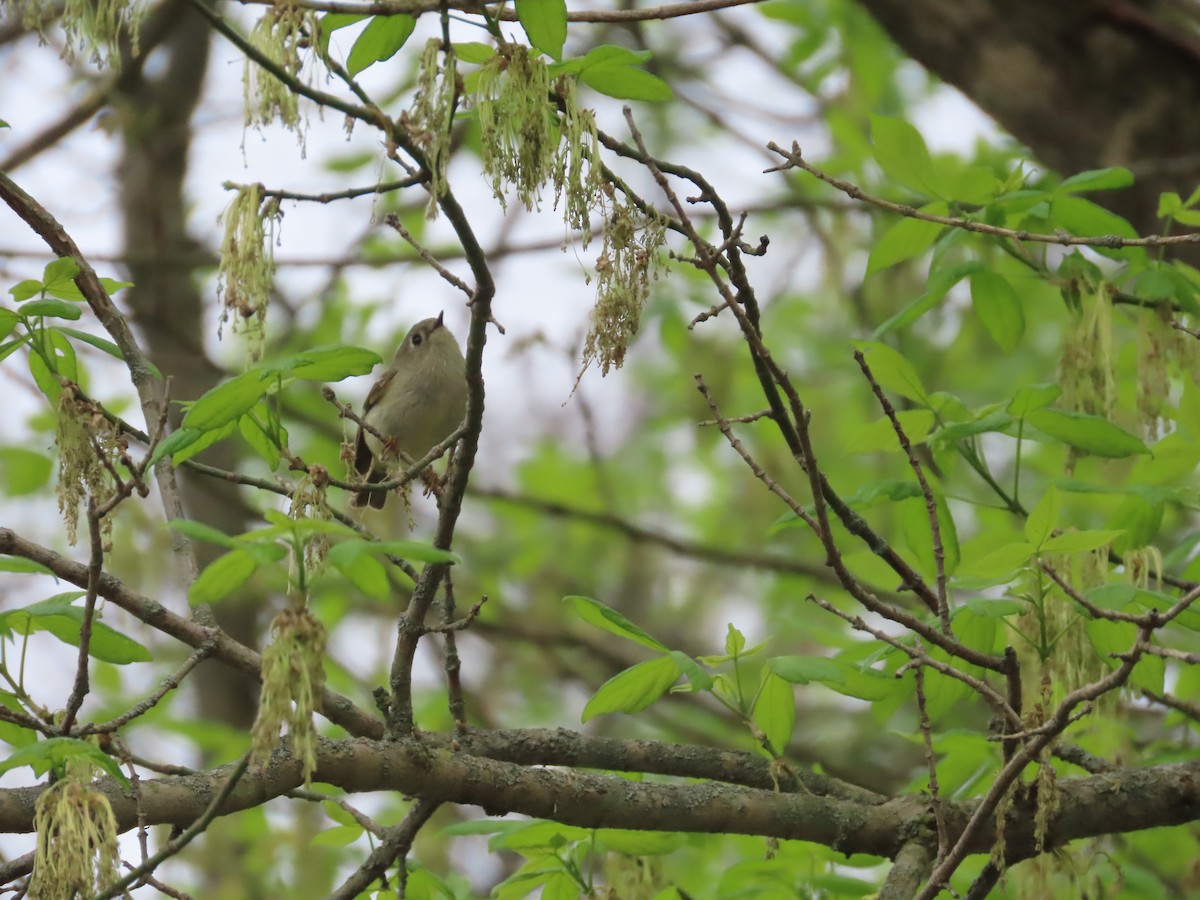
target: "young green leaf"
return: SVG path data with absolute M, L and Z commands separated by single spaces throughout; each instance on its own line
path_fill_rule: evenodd
M 766 737 L 771 751 L 779 757 L 786 752 L 794 727 L 796 715 L 796 702 L 792 684 L 768 669 L 763 668 L 763 680 L 753 710 L 753 720 Z
M 556 60 L 560 60 L 567 33 L 567 7 L 566 0 L 515 0 L 516 12 L 521 25 L 532 46 Z
M 1 447 L 0 452 L 0 485 L 7 496 L 23 496 L 36 492 L 49 482 L 52 467 L 50 457 L 45 453 L 40 453 L 21 447 Z
M 77 320 L 82 317 L 82 310 L 76 305 L 54 298 L 48 298 L 29 302 L 21 307 L 21 313 L 28 317 L 36 316 Z
M 931 247 L 945 226 L 915 218 L 902 217 L 884 232 L 871 248 L 866 271 L 866 278 L 899 263 L 918 257 Z M 948 211 L 944 202 L 922 207 L 922 211 L 928 211 L 943 215 Z
M 357 38 L 347 58 L 346 69 L 352 77 L 375 63 L 388 60 L 403 47 L 415 28 L 415 18 L 408 15 L 381 15 L 373 18 Z
M 181 427 L 207 431 L 233 422 L 248 410 L 274 386 L 274 381 L 264 376 L 262 371 L 253 369 L 211 388 L 193 404 L 182 420 Z
M 328 13 L 320 17 L 319 24 L 319 46 L 322 55 L 328 54 L 330 41 L 334 31 L 347 27 L 368 18 L 367 14 L 349 13 Z
M 1062 392 L 1061 386 L 1054 384 L 1039 384 L 1020 388 L 1007 406 L 1007 412 L 1017 418 L 1024 418 L 1036 410 L 1044 408 L 1058 399 Z
M 1104 418 L 1081 413 L 1045 408 L 1032 412 L 1027 418 L 1028 422 L 1042 432 L 1074 448 L 1105 458 L 1122 458 L 1151 452 L 1141 440 Z
M 884 390 L 893 392 L 924 405 L 929 405 L 929 397 L 914 366 L 892 347 L 873 341 L 854 341 L 854 346 L 863 352 L 876 380 Z
M 1025 524 L 1025 535 L 1028 541 L 1036 548 L 1041 548 L 1050 537 L 1058 523 L 1061 504 L 1059 493 L 1054 486 L 1050 486 L 1030 513 Z
M 51 770 L 58 775 L 65 774 L 67 762 L 73 759 L 83 758 L 120 782 L 126 789 L 130 789 L 130 782 L 113 758 L 91 742 L 73 738 L 55 737 L 39 741 L 19 749 L 0 764 L 0 774 L 21 766 L 30 766 L 38 779 Z
M 628 620 L 618 612 L 593 599 L 581 596 L 566 596 L 563 601 L 571 603 L 579 617 L 590 624 L 659 652 L 665 653 L 669 652 L 668 648 Z
M 1025 327 L 1024 313 L 1016 292 L 1005 277 L 991 270 L 983 269 L 973 273 L 970 278 L 972 305 L 989 336 L 1007 353 L 1011 353 L 1016 349 Z
M 875 158 L 886 174 L 893 179 L 920 194 L 932 197 L 942 196 L 935 170 L 923 138 L 915 127 L 902 120 L 873 114 L 870 119 Z
M 585 723 L 598 715 L 615 712 L 636 713 L 650 706 L 677 681 L 681 673 L 676 661 L 668 654 L 635 665 L 609 679 L 586 704 L 580 720 Z
M 609 65 L 587 67 L 580 74 L 581 80 L 598 93 L 618 99 L 638 101 L 660 102 L 672 99 L 673 91 L 667 83 L 651 73 L 629 66 Z
M 224 598 L 247 581 L 259 565 L 252 555 L 245 549 L 235 549 L 216 559 L 203 570 L 189 589 L 188 596 L 189 602 L 194 605 L 213 603 Z

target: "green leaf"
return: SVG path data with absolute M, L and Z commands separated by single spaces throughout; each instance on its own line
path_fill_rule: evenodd
M 703 667 L 690 657 L 680 651 L 671 650 L 669 654 L 675 662 L 680 671 L 687 679 L 692 692 L 708 691 L 712 689 L 713 683 L 713 678 Z
M 167 436 L 156 445 L 149 461 L 151 467 L 167 456 L 172 455 L 189 446 L 202 437 L 206 433 L 196 429 L 180 429 Z
M 569 58 L 561 62 L 550 64 L 549 69 L 553 76 L 564 74 L 578 75 L 589 68 L 619 66 L 639 67 L 651 59 L 653 54 L 649 51 L 636 51 L 617 45 L 604 44 L 596 47 L 586 53 L 583 57 Z
M 178 465 L 202 452 L 209 447 L 231 436 L 237 429 L 237 421 L 232 421 L 216 429 L 199 432 L 194 440 L 189 441 L 186 445 L 173 451 L 173 463 Z M 194 432 L 194 429 L 180 429 L 186 432 Z
M 19 633 L 28 634 L 38 631 L 48 632 L 67 645 L 78 647 L 80 642 L 80 632 L 85 610 L 72 604 L 85 593 L 81 591 L 70 591 L 3 614 L 3 621 Z M 92 621 L 92 633 L 88 648 L 89 655 L 100 660 L 119 665 L 149 661 L 153 658 L 145 647 L 103 623 L 95 614 Z
M 560 60 L 567 33 L 567 7 L 566 0 L 515 0 L 516 12 L 520 23 L 532 46 L 556 60 Z
M 0 361 L 4 360 L 18 349 L 30 342 L 31 338 L 30 334 L 24 334 L 16 339 L 0 345 Z
M 74 382 L 78 381 L 77 361 L 74 350 L 67 338 L 53 330 L 45 330 L 39 336 L 39 343 L 45 356 L 49 357 L 53 368 L 47 363 L 42 354 L 31 352 L 28 357 L 29 370 L 35 382 L 49 400 L 56 405 L 62 392 L 62 387 L 58 380 L 59 376 Z
M 381 601 L 389 598 L 391 590 L 386 568 L 373 556 L 366 552 L 367 544 L 361 541 L 346 541 L 337 544 L 329 549 L 328 560 L 331 565 L 366 596 Z
M 794 727 L 796 715 L 796 704 L 793 687 L 790 683 L 764 667 L 762 684 L 753 711 L 753 721 L 765 735 L 772 751 L 781 756 L 787 749 Z
M 924 405 L 929 405 L 929 397 L 914 366 L 893 348 L 882 343 L 870 341 L 853 341 L 853 345 L 864 353 L 875 379 L 883 389 L 900 395 Z
M 356 823 L 352 825 L 340 825 L 329 828 L 314 835 L 308 843 L 312 847 L 327 847 L 340 848 L 350 845 L 364 834 L 364 828 Z
M 929 436 L 929 440 L 932 445 L 939 446 L 955 442 L 981 434 L 997 432 L 1006 432 L 1013 423 L 1012 417 L 1006 413 L 995 410 L 970 421 L 953 423 L 937 429 Z
M 1114 654 L 1126 653 L 1131 650 L 1136 639 L 1137 629 L 1132 622 L 1116 622 L 1105 619 L 1089 619 L 1084 622 L 1087 636 L 1098 656 L 1109 668 L 1115 668 L 1122 663 L 1119 659 L 1114 658 Z
M 881 700 L 893 695 L 898 691 L 899 687 L 892 676 L 872 669 L 859 667 L 840 660 L 823 657 L 801 656 L 781 656 L 766 661 L 768 669 L 786 681 L 796 684 L 820 683 L 842 694 L 866 700 Z
M 668 648 L 627 619 L 622 614 L 591 598 L 575 595 L 564 596 L 564 601 L 572 604 L 576 613 L 582 620 L 603 630 L 634 642 L 655 651 L 665 653 L 669 652 Z
M 245 549 L 240 548 L 225 554 L 213 561 L 203 570 L 189 589 L 188 596 L 189 602 L 194 605 L 209 604 L 222 599 L 245 583 L 258 567 L 258 561 Z
M 1051 485 L 1045 492 L 1026 520 L 1024 531 L 1027 539 L 1033 547 L 1040 549 L 1050 537 L 1058 522 L 1060 512 L 1061 502 L 1057 489 Z
M 1024 568 L 1036 552 L 1036 548 L 1031 543 L 1019 542 L 1003 546 L 978 559 L 964 561 L 955 572 L 956 580 L 961 581 L 968 578 L 975 579 L 1004 579 L 993 583 L 1002 583 L 1009 580 L 1020 569 Z
M 388 60 L 403 47 L 415 28 L 415 18 L 408 15 L 381 15 L 373 18 L 357 38 L 348 56 L 346 66 L 348 72 L 352 77 L 375 63 Z
M 969 260 L 948 266 L 940 266 L 931 270 L 924 292 L 899 312 L 887 319 L 875 329 L 872 337 L 877 340 L 889 333 L 903 328 L 915 322 L 942 302 L 949 290 L 963 278 L 982 268 L 983 264 L 977 260 Z
M 885 416 L 865 425 L 852 429 L 846 439 L 847 452 L 854 453 L 893 452 L 899 449 L 896 433 L 890 420 Z M 936 418 L 931 409 L 922 408 L 897 411 L 897 419 L 911 443 L 917 444 L 925 440 L 936 422 Z
M 452 45 L 458 60 L 475 65 L 483 65 L 495 56 L 495 49 L 492 45 L 480 42 L 456 42 Z
M 0 571 L 20 573 L 28 573 L 53 574 L 52 570 L 40 563 L 23 558 L 7 556 L 0 556 Z
M 976 596 L 966 600 L 962 607 L 970 610 L 977 616 L 994 619 L 1003 618 L 1012 615 L 1018 615 L 1026 612 L 1026 606 L 1018 601 L 1010 599 L 996 599 Z
M 47 298 L 26 303 L 21 308 L 22 314 L 30 317 L 37 316 L 59 318 L 74 320 L 81 318 L 82 312 L 79 306 L 64 301 L 60 299 Z
M 586 704 L 580 720 L 585 723 L 598 715 L 617 712 L 636 713 L 650 706 L 677 681 L 681 673 L 676 661 L 668 654 L 635 665 L 609 679 Z
M 1089 237 L 1100 237 L 1115 236 L 1123 238 L 1137 238 L 1137 233 L 1127 220 L 1092 202 L 1076 196 L 1060 196 L 1052 202 L 1052 217 L 1055 225 L 1073 235 Z M 1095 251 L 1105 255 L 1120 258 L 1145 256 L 1144 248 L 1128 248 L 1112 250 L 1096 246 Z
M 912 480 L 894 480 L 888 479 L 869 483 L 861 487 L 847 502 L 852 508 L 859 509 L 869 508 L 883 502 L 897 502 L 921 496 L 921 489 L 919 484 Z
M 79 266 L 73 258 L 67 257 L 60 257 L 50 262 L 44 267 L 43 276 L 43 282 L 47 284 L 63 281 L 71 281 L 79 272 Z
M 300 379 L 321 382 L 338 382 L 348 377 L 366 375 L 382 360 L 378 353 L 360 347 L 339 345 L 314 349 L 261 368 L 265 375 L 280 375 Z
M 1043 543 L 1039 549 L 1043 553 L 1070 553 L 1091 551 L 1110 545 L 1113 541 L 1125 533 L 1123 530 L 1086 530 L 1069 532 L 1051 537 Z
M 36 492 L 49 482 L 51 471 L 51 461 L 48 455 L 19 447 L 0 447 L 0 484 L 7 496 L 23 496 Z
M 56 330 L 87 344 L 97 348 L 118 359 L 124 360 L 123 354 L 116 344 L 108 340 L 77 329 L 64 326 L 54 326 Z
M 272 436 L 267 433 L 259 422 L 251 415 L 244 415 L 237 420 L 238 429 L 242 437 L 246 442 L 261 458 L 265 460 L 272 471 L 279 465 L 281 454 Z M 264 404 L 259 404 L 258 408 L 265 417 L 266 409 Z
M 1128 187 L 1134 183 L 1134 177 L 1131 171 L 1123 167 L 1118 166 L 1108 168 L 1084 171 L 1065 179 L 1056 190 L 1061 193 L 1071 193 L 1118 189 Z
M 134 286 L 134 282 L 121 281 L 108 277 L 99 277 L 98 279 L 101 285 L 110 296 L 126 288 Z
M 12 722 L 0 721 L 0 741 L 8 744 L 15 749 L 27 746 L 36 742 L 39 736 L 37 732 Z M 15 713 L 26 713 L 21 701 L 14 695 L 6 691 L 0 691 L 0 705 Z
M 949 183 L 945 177 L 940 178 L 947 196 L 961 204 L 984 205 L 994 200 L 1000 184 L 994 172 L 989 166 L 976 164 L 964 167 L 961 171 L 953 174 Z
M 909 499 L 903 504 L 901 523 L 909 549 L 918 557 L 923 568 L 931 574 L 935 572 L 936 562 L 933 551 L 933 537 L 929 514 L 924 497 Z M 942 550 L 944 571 L 951 575 L 958 567 L 960 556 L 956 526 L 943 497 L 935 492 L 934 501 Z
M 0 774 L 21 766 L 29 765 L 38 778 L 51 771 L 60 776 L 65 774 L 67 762 L 74 759 L 83 758 L 117 780 L 128 789 L 131 783 L 118 766 L 117 762 L 92 743 L 74 738 L 54 737 L 31 744 L 16 751 L 0 764 Z
M 213 527 L 199 521 L 183 519 L 175 519 L 166 523 L 168 527 L 185 535 L 193 540 L 197 540 L 232 549 L 237 549 L 240 545 L 237 539 Z
M 991 338 L 1008 354 L 1015 350 L 1024 331 L 1025 321 L 1021 303 L 1015 291 L 1005 277 L 990 270 L 983 269 L 972 274 L 970 280 L 972 303 L 975 311 Z
M 921 194 L 934 197 L 941 196 L 933 163 L 923 138 L 915 127 L 898 119 L 873 114 L 870 118 L 875 158 L 885 173 L 892 179 Z
M 746 641 L 744 636 L 732 623 L 728 623 L 725 644 L 725 652 L 729 658 L 736 658 L 745 649 Z
M 1105 458 L 1123 458 L 1139 454 L 1149 454 L 1149 450 L 1140 439 L 1103 418 L 1082 413 L 1045 408 L 1030 413 L 1027 417 L 1028 422 L 1047 435 L 1077 449 Z
M 1085 592 L 1086 599 L 1095 606 L 1105 610 L 1123 612 L 1128 610 L 1135 601 L 1138 590 L 1134 585 L 1127 583 L 1111 583 L 1092 588 Z
M 931 247 L 945 226 L 915 218 L 902 217 L 882 234 L 870 251 L 866 272 L 866 278 L 899 263 L 918 257 Z M 937 203 L 921 209 L 928 212 L 932 206 L 940 207 L 936 214 L 944 215 L 947 210 L 944 203 Z
M 660 78 L 644 70 L 628 66 L 612 65 L 586 67 L 580 74 L 581 80 L 598 93 L 618 99 L 637 101 L 658 102 L 671 100 L 674 95 L 669 85 Z
M 319 45 L 322 56 L 328 54 L 330 41 L 334 31 L 357 23 L 367 18 L 367 14 L 349 13 L 327 13 L 319 18 Z
M 16 302 L 20 303 L 42 293 L 44 289 L 42 282 L 34 280 L 22 280 L 8 290 Z
M 1160 530 L 1166 505 L 1161 498 L 1151 498 L 1135 495 L 1131 495 L 1124 498 L 1108 519 L 1107 525 L 1121 530 L 1121 537 L 1114 542 L 1113 550 L 1123 555 L 1133 549 L 1149 546 Z
M 0 340 L 6 338 L 15 328 L 20 318 L 18 314 L 11 310 L 0 308 Z
M 1007 412 L 1017 418 L 1026 418 L 1030 413 L 1043 408 L 1054 402 L 1062 393 L 1061 387 L 1056 384 L 1039 384 L 1020 388 L 1007 406 Z
M 69 257 L 62 257 L 51 262 L 45 266 L 43 274 L 43 285 L 46 292 L 63 299 L 83 299 L 73 281 L 80 271 L 77 261 Z
M 263 372 L 252 369 L 210 389 L 193 404 L 181 422 L 181 427 L 205 431 L 211 430 L 233 422 L 257 403 L 274 385 L 274 381 L 264 376 Z

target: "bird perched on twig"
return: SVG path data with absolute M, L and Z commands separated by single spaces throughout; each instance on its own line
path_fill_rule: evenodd
M 389 470 L 398 460 L 410 464 L 422 458 L 429 450 L 452 434 L 465 418 L 467 399 L 464 357 L 457 341 L 440 316 L 422 320 L 412 327 L 398 348 L 390 365 L 373 385 L 364 404 L 362 420 L 387 440 L 383 441 L 360 424 L 355 441 L 355 470 L 372 485 L 387 480 Z M 363 507 L 369 502 L 374 509 L 384 508 L 387 491 L 359 491 L 352 497 L 352 507 Z

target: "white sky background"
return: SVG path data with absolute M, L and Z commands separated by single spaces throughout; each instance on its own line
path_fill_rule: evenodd
M 480 483 L 503 483 L 530 441 L 548 431 L 583 446 L 577 401 L 567 401 L 579 364 L 563 352 L 580 344 L 596 289 L 583 279 L 600 249 L 598 239 L 589 247 L 510 257 L 496 264 L 495 314 L 508 330 L 507 338 L 490 333 L 485 373 L 488 392 Z M 222 234 L 216 218 L 233 196 L 221 183 L 261 181 L 269 187 L 317 193 L 399 176 L 390 162 L 345 176 L 325 171 L 324 162 L 359 150 L 381 154 L 376 133 L 360 125 L 347 142 L 339 113 L 327 113 L 324 120 L 308 105 L 307 158 L 302 157 L 295 136 L 278 128 L 245 132 L 243 145 L 242 56 L 218 35 L 211 56 L 205 97 L 197 113 L 187 189 L 192 202 L 190 234 L 215 250 Z M 796 104 L 799 92 L 785 88 L 749 53 L 730 56 L 726 71 L 712 70 L 706 82 L 724 93 L 756 98 L 772 119 L 753 108 L 723 110 L 741 137 L 683 143 L 670 157 L 703 171 L 736 211 L 737 204 L 772 194 L 774 176 L 760 174 L 770 163 L 766 142 L 814 144 L 820 132 L 780 132 L 772 99 Z M 11 175 L 58 218 L 86 254 L 97 259 L 120 254 L 121 226 L 115 212 L 117 142 L 92 122 Z M 0 131 L 0 158 L 59 116 L 90 89 L 86 81 L 74 79 L 50 48 L 28 38 L 0 51 L 0 115 L 11 127 Z M 299 307 L 325 284 L 326 269 L 291 263 L 341 257 L 371 222 L 373 207 L 370 197 L 325 205 L 284 203 L 277 285 Z M 366 303 L 393 297 L 394 306 L 379 309 L 372 332 L 381 342 L 372 348 L 387 358 L 394 348 L 383 337 L 444 309 L 454 334 L 463 340 L 468 315 L 461 295 L 424 266 L 352 267 L 346 271 L 351 297 Z M 932 149 L 968 151 L 980 135 L 995 133 L 989 121 L 956 92 L 944 88 L 914 116 Z M 40 273 L 49 258 L 42 244 L 6 206 L 0 209 L 0 305 L 8 305 L 7 286 Z M 44 403 L 14 356 L 0 367 L 0 390 L 7 401 L 0 445 L 21 445 L 27 441 L 26 419 Z M 474 157 L 462 154 L 451 172 L 451 183 L 487 247 L 503 223 Z M 622 414 L 630 389 L 619 373 L 604 380 L 592 370 L 579 388 L 597 416 L 598 433 L 616 441 L 629 424 Z M 5 499 L 0 523 L 54 545 L 62 528 L 50 505 Z M 509 215 L 518 217 L 510 243 L 562 239 L 562 220 L 546 201 L 543 214 L 527 214 L 511 201 Z M 772 272 L 772 261 L 796 257 L 784 243 L 806 237 L 776 230 L 767 259 L 753 262 L 764 285 L 806 279 L 806 272 Z M 673 36 L 688 29 L 687 58 L 710 61 L 715 44 L 703 20 L 671 22 Z M 67 697 L 73 675 L 73 662 L 48 665 L 37 673 L 41 697 Z M 236 370 L 243 352 L 237 342 L 217 343 L 215 282 L 212 278 L 208 342 L 212 355 Z M 602 127 L 618 137 L 627 137 L 619 102 L 586 92 L 585 101 L 595 105 Z M 31 579 L 0 573 L 0 604 L 10 607 L 43 598 L 29 592 Z M 759 35 L 775 27 L 749 7 L 723 13 Z M 403 64 L 433 31 L 435 17 L 424 17 L 408 45 L 392 62 Z M 386 63 L 359 76 L 368 92 L 388 89 Z M 749 612 L 730 610 L 730 618 L 753 638 L 763 627 Z M 343 400 L 365 396 L 370 377 L 335 386 Z M 540 332 L 550 344 L 516 356 L 510 350 Z M 437 223 L 426 241 L 431 246 L 454 241 L 448 225 Z M 99 274 L 124 277 L 118 263 L 96 261 Z M 347 51 L 357 30 L 336 33 L 333 45 Z M 93 373 L 103 372 L 99 357 L 83 348 L 79 351 Z M 26 852 L 30 842 L 26 838 L 0 843 L 7 852 Z M 480 32 L 459 25 L 455 39 L 481 40 Z M 223 11 L 249 22 L 251 11 L 225 6 Z M 111 367 L 112 376 L 130 394 L 121 368 Z M 699 85 L 682 85 L 676 93 L 692 97 Z M 653 352 L 652 341 L 643 340 L 633 352 Z M 94 393 L 105 399 L 113 394 L 97 382 Z M 451 268 L 467 277 L 464 264 L 452 261 Z M 815 111 L 794 110 L 797 121 Z M 10 773 L 6 785 L 25 779 Z M 761 233 L 750 220 L 748 234 Z

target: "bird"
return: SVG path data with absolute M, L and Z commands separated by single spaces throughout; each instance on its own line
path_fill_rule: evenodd
M 372 386 L 364 405 L 361 420 L 387 439 L 383 441 L 360 424 L 355 441 L 354 470 L 371 485 L 387 480 L 389 469 L 397 460 L 415 462 L 452 434 L 465 419 L 467 403 L 465 360 L 457 340 L 445 325 L 443 313 L 434 318 L 427 318 L 413 325 L 399 346 L 390 365 Z M 358 508 L 368 505 L 381 510 L 386 503 L 387 491 L 363 491 L 353 494 L 351 505 Z

